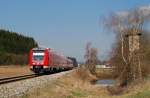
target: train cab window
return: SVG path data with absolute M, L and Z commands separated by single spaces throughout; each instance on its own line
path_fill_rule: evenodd
M 44 51 L 40 51 L 42 50 L 38 51 L 40 50 L 36 51 L 33 51 L 33 61 L 43 61 L 44 59 Z
M 44 57 L 44 55 L 33 55 L 33 60 L 35 61 L 39 61 L 37 60 L 42 61 L 43 61 Z

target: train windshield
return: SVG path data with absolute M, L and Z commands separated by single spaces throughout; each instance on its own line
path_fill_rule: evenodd
M 43 61 L 44 57 L 44 55 L 33 55 L 33 60 L 36 61 Z
M 34 51 L 33 54 L 33 61 L 43 61 L 44 59 L 44 51 Z

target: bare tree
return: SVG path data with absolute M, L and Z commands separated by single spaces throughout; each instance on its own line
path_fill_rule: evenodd
M 106 26 L 115 32 L 117 36 L 119 43 L 116 44 L 121 44 L 117 46 L 119 50 L 121 55 L 120 54 L 117 58 L 121 60 L 117 62 L 121 63 L 119 65 L 123 67 L 118 67 L 118 65 L 116 69 L 119 70 L 121 69 L 117 69 L 117 68 L 121 68 L 122 71 L 119 73 L 121 78 L 127 81 L 130 81 L 138 79 L 142 79 L 142 74 L 140 58 L 139 54 L 140 44 L 140 39 L 139 34 L 142 33 L 144 25 L 146 24 L 150 18 L 150 8 L 149 6 L 147 7 L 141 7 L 137 9 L 130 11 L 126 11 L 118 12 L 113 14 L 107 19 Z M 118 54 L 115 54 L 116 57 Z M 120 56 L 122 57 L 120 58 L 119 56 Z
M 86 51 L 85 58 L 86 59 L 85 64 L 86 68 L 93 74 L 95 74 L 95 70 L 98 59 L 97 55 L 98 53 L 97 54 L 97 49 L 96 48 L 92 48 L 90 47 L 91 43 L 87 43 L 86 47 Z
M 91 43 L 91 42 L 88 42 L 86 45 L 86 52 L 84 57 L 86 61 L 85 62 L 86 66 L 89 62 L 90 53 Z
M 97 57 L 97 49 L 95 48 L 91 48 L 90 51 L 89 65 L 89 69 L 92 74 L 95 74 L 95 72 L 97 61 L 98 60 Z

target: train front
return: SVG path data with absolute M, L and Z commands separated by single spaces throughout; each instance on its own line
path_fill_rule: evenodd
M 48 49 L 34 48 L 32 50 L 31 48 L 30 55 L 30 68 L 33 72 L 38 73 L 40 73 L 46 71 L 46 70 L 48 67 Z

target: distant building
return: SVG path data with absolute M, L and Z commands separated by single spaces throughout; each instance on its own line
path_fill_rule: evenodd
M 107 69 L 111 68 L 112 68 L 112 67 L 105 65 L 96 65 L 96 67 L 97 69 L 102 68 L 109 68 Z

